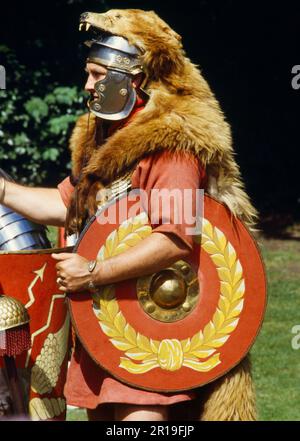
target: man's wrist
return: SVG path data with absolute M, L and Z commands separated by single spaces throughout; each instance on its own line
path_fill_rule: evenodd
M 109 262 L 110 258 L 106 260 L 99 262 L 97 262 L 97 264 L 92 274 L 91 275 L 91 280 L 97 288 L 98 287 L 104 285 L 106 285 L 112 282 L 110 276 L 110 267 Z
M 97 289 L 98 289 L 93 280 L 92 275 L 91 278 L 89 282 L 88 283 L 88 288 L 92 293 L 97 291 Z
M 105 285 L 111 283 L 110 272 L 111 271 L 109 259 L 106 260 L 101 262 L 97 262 L 93 270 L 89 275 L 90 275 L 88 285 L 88 289 L 93 292 L 97 291 L 98 290 L 100 286 Z
M 89 273 L 90 273 L 90 279 L 88 283 L 88 289 L 92 292 L 93 292 L 97 291 L 97 287 L 95 281 L 96 283 L 95 277 L 97 262 L 97 260 L 90 260 L 87 265 Z
M 97 264 L 97 260 L 92 260 L 88 262 L 88 270 L 91 274 L 95 269 Z

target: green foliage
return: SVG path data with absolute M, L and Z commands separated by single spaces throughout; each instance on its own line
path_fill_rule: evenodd
M 70 165 L 70 154 L 68 148 L 68 138 L 76 120 L 85 110 L 85 94 L 75 86 L 71 87 L 63 87 L 51 79 L 51 75 L 46 67 L 41 65 L 38 71 L 28 68 L 20 63 L 13 51 L 4 46 L 0 46 L 1 64 L 5 65 L 7 76 L 7 90 L 0 92 L 0 167 L 10 174 L 19 182 L 31 184 L 53 185 L 69 173 Z
M 47 104 L 41 98 L 35 97 L 26 102 L 24 106 L 28 114 L 38 123 L 40 122 L 42 118 L 47 116 L 49 112 L 49 108 Z

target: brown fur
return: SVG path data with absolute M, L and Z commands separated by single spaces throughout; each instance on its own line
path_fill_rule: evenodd
M 202 410 L 200 414 L 200 419 L 204 421 L 253 421 L 257 419 L 255 400 L 255 392 L 252 380 L 251 371 L 251 366 L 249 357 L 247 357 L 227 374 L 206 387 L 205 395 L 202 401 Z
M 199 158 L 206 169 L 208 179 L 207 192 L 228 206 L 232 213 L 240 217 L 251 228 L 257 215 L 245 191 L 234 155 L 230 129 L 216 99 L 199 70 L 185 55 L 181 43 L 181 38 L 164 22 L 155 13 L 136 10 L 111 10 L 104 14 L 89 14 L 87 22 L 102 29 L 125 37 L 144 51 L 143 60 L 148 79 L 146 87 L 150 97 L 145 108 L 136 115 L 130 124 L 118 130 L 98 149 L 95 141 L 96 119 L 91 114 L 88 126 L 88 115 L 81 116 L 75 128 L 71 140 L 73 175 L 81 179 L 77 186 L 78 198 L 78 212 L 80 223 L 96 209 L 95 195 L 99 188 L 107 185 L 125 172 L 134 168 L 141 159 L 147 155 L 166 149 L 173 152 L 190 152 Z M 240 364 L 225 376 L 203 389 L 201 419 L 208 420 L 250 420 L 255 419 L 254 395 L 249 366 L 247 360 Z M 68 227 L 70 233 L 74 228 L 75 196 L 69 210 Z
M 198 389 L 198 400 L 186 401 L 170 406 L 170 420 L 193 421 L 197 420 L 206 421 L 253 421 L 257 419 L 255 404 L 255 393 L 252 381 L 251 372 L 251 365 L 248 356 L 228 373 L 217 380 L 209 384 Z

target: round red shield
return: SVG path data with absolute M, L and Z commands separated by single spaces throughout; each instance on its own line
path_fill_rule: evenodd
M 194 247 L 189 259 L 152 276 L 123 282 L 101 288 L 97 294 L 82 293 L 69 295 L 69 304 L 73 325 L 82 344 L 94 361 L 116 378 L 129 385 L 146 390 L 165 392 L 182 391 L 199 387 L 223 375 L 233 367 L 247 354 L 257 335 L 263 319 L 266 303 L 266 282 L 263 263 L 255 241 L 241 221 L 235 218 L 226 207 L 209 196 L 205 196 L 202 233 L 194 237 Z M 111 206 L 104 209 L 86 228 L 79 241 L 77 252 L 88 259 L 104 260 L 122 252 L 147 237 L 152 232 L 147 217 L 142 211 L 134 212 L 136 205 L 125 196 L 114 203 L 117 219 L 115 223 L 102 221 L 111 214 Z M 124 211 L 124 200 L 127 205 Z

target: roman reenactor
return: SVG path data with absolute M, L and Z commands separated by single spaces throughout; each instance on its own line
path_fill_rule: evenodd
M 256 416 L 254 391 L 247 354 L 250 344 L 245 342 L 240 334 L 248 328 L 253 342 L 265 303 L 253 306 L 254 298 L 244 301 L 244 294 L 255 289 L 263 291 L 263 276 L 260 263 L 256 263 L 256 283 L 248 275 L 251 262 L 259 259 L 257 251 L 248 239 L 240 246 L 246 230 L 241 221 L 251 229 L 255 225 L 256 213 L 245 191 L 233 150 L 230 128 L 216 99 L 199 70 L 185 55 L 180 36 L 152 11 L 132 10 L 112 10 L 102 14 L 86 12 L 80 16 L 80 29 L 89 32 L 85 90 L 89 92 L 88 113 L 79 118 L 71 138 L 72 172 L 56 189 L 26 188 L 2 180 L 1 202 L 40 223 L 64 226 L 68 235 L 81 235 L 74 253 L 52 254 L 57 261 L 57 280 L 61 291 L 70 297 L 71 314 L 77 337 L 64 392 L 70 405 L 87 408 L 90 419 L 143 420 L 166 420 L 187 409 L 186 417 L 207 420 L 254 420 Z M 113 227 L 101 226 L 99 218 L 115 201 L 120 211 L 120 197 L 132 190 L 140 191 L 143 211 Z M 197 201 L 199 188 L 205 191 L 203 232 L 190 234 L 182 202 L 189 190 L 189 205 L 192 215 L 197 218 Z M 156 204 L 153 190 L 173 192 L 167 222 L 163 208 L 168 201 L 162 197 L 162 205 Z M 223 356 L 217 348 L 227 347 L 227 338 L 235 342 Z M 258 321 L 248 318 L 258 309 Z M 132 281 L 137 279 L 132 297 Z M 144 222 L 145 211 L 150 222 Z

